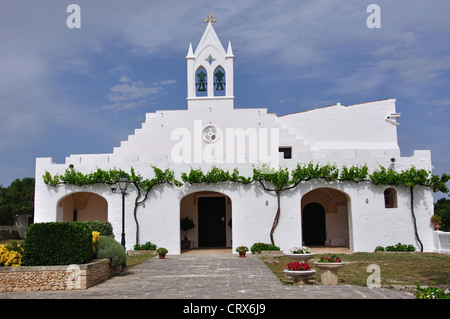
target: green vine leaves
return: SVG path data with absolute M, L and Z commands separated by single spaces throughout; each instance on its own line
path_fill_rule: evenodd
M 350 167 L 345 166 L 340 169 L 335 165 L 328 164 L 324 165 L 310 163 L 308 164 L 298 164 L 291 172 L 286 168 L 275 169 L 265 166 L 253 169 L 253 176 L 249 177 L 241 176 L 237 168 L 230 172 L 214 166 L 206 174 L 200 169 L 191 169 L 188 173 L 184 172 L 180 176 L 184 183 L 194 184 L 199 183 L 211 184 L 225 182 L 232 182 L 244 184 L 249 184 L 253 182 L 258 182 L 267 190 L 277 191 L 294 188 L 300 183 L 315 179 L 323 180 L 329 182 L 342 181 L 352 181 L 357 183 L 367 181 L 377 185 L 383 185 L 404 186 L 408 187 L 421 186 L 429 187 L 435 192 L 449 193 L 446 183 L 450 180 L 450 176 L 446 174 L 434 175 L 428 170 L 412 168 L 398 172 L 390 168 L 381 167 L 370 174 L 367 165 L 359 166 L 355 165 Z M 150 190 L 154 185 L 169 184 L 179 187 L 184 184 L 176 179 L 171 169 L 162 170 L 152 165 L 155 177 L 146 180 L 131 167 L 130 174 L 122 170 L 113 169 L 107 170 L 98 169 L 94 172 L 86 174 L 68 168 L 63 175 L 52 175 L 47 171 L 43 176 L 44 183 L 51 186 L 56 186 L 60 184 L 67 184 L 81 186 L 97 184 L 101 183 L 111 185 L 117 183 L 123 173 L 130 182 L 146 191 Z M 268 187 L 265 183 L 270 184 L 273 188 Z
M 367 181 L 377 185 L 401 185 L 411 188 L 411 208 L 413 217 L 415 222 L 413 207 L 413 187 L 420 185 L 431 188 L 435 192 L 449 193 L 449 189 L 446 184 L 450 178 L 447 174 L 437 175 L 432 175 L 430 171 L 413 167 L 405 171 L 397 172 L 392 169 L 381 167 L 370 175 L 367 165 L 359 166 L 343 167 L 339 170 L 337 166 L 328 164 L 324 165 L 310 163 L 302 165 L 298 164 L 291 172 L 286 168 L 275 169 L 265 166 L 253 169 L 253 176 L 249 177 L 241 176 L 237 168 L 230 172 L 214 166 L 206 174 L 200 169 L 191 169 L 188 173 L 184 172 L 180 176 L 184 183 L 194 184 L 201 183 L 212 184 L 229 182 L 234 183 L 249 184 L 255 182 L 259 183 L 265 191 L 271 191 L 276 192 L 278 207 L 270 233 L 271 243 L 274 244 L 274 232 L 280 216 L 280 192 L 294 188 L 300 183 L 315 179 L 330 182 L 336 182 L 352 181 L 357 183 Z M 136 224 L 136 243 L 139 243 L 139 225 L 137 217 L 137 208 L 147 200 L 148 195 L 154 186 L 167 184 L 180 187 L 184 184 L 176 179 L 171 169 L 162 170 L 152 165 L 155 177 L 146 180 L 131 167 L 130 173 L 115 169 L 106 170 L 98 169 L 94 172 L 87 174 L 77 172 L 73 169 L 67 169 L 63 175 L 52 175 L 47 171 L 43 176 L 44 183 L 51 186 L 56 186 L 62 184 L 68 184 L 80 186 L 98 184 L 106 184 L 111 185 L 117 183 L 122 175 L 126 176 L 131 183 L 137 188 L 137 196 L 135 200 L 134 216 Z M 416 237 L 420 241 L 416 230 Z
M 117 183 L 122 175 L 126 176 L 128 180 L 136 186 L 146 191 L 150 190 L 153 186 L 161 184 L 172 184 L 178 187 L 182 186 L 183 184 L 174 178 L 174 173 L 171 169 L 162 170 L 152 165 L 155 177 L 148 179 L 144 179 L 140 174 L 136 174 L 134 168 L 130 168 L 130 174 L 122 170 L 113 169 L 107 170 L 98 169 L 94 172 L 86 174 L 79 172 L 77 172 L 73 169 L 66 169 L 64 175 L 59 175 L 57 174 L 52 177 L 50 173 L 47 170 L 43 176 L 44 183 L 51 186 L 56 186 L 62 184 L 66 184 L 80 186 L 84 186 L 96 184 L 103 184 L 112 185 Z

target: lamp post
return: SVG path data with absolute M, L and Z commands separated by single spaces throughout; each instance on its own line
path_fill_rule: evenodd
M 122 234 L 121 243 L 124 247 L 125 249 L 125 196 L 129 193 L 125 192 L 127 191 L 128 181 L 125 175 L 123 173 L 118 182 L 120 191 L 122 195 Z

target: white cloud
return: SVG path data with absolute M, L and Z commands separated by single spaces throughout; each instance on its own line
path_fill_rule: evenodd
M 176 80 L 166 80 L 158 82 L 154 82 L 151 86 L 147 86 L 143 81 L 132 81 L 127 75 L 122 75 L 119 81 L 120 83 L 111 88 L 107 98 L 112 104 L 105 105 L 102 109 L 109 110 L 122 110 L 133 109 L 146 103 L 154 99 L 156 95 L 164 92 L 163 86 L 170 85 L 176 83 Z
M 119 82 L 124 83 L 131 82 L 131 80 L 125 75 L 124 75 L 120 78 Z

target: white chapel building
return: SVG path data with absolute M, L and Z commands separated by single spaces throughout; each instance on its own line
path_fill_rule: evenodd
M 151 178 L 154 173 L 152 166 L 173 170 L 177 179 L 181 181 L 181 174 L 197 168 L 205 172 L 214 166 L 231 171 L 236 167 L 242 176 L 251 176 L 255 167 L 285 167 L 291 170 L 299 163 L 334 164 L 338 166 L 367 165 L 370 171 L 382 166 L 401 170 L 413 167 L 431 170 L 431 151 L 415 151 L 411 157 L 401 157 L 397 139 L 398 114 L 394 98 L 354 105 L 336 105 L 280 116 L 269 112 L 264 108 L 234 108 L 233 71 L 235 57 L 230 43 L 224 49 L 213 27 L 214 17 L 205 18 L 206 28 L 195 51 L 190 44 L 187 55 L 187 107 L 179 110 L 162 110 L 146 114 L 145 123 L 109 154 L 70 155 L 63 163 L 54 163 L 51 158 L 36 158 L 35 222 L 87 220 L 106 220 L 112 223 L 116 239 L 120 241 L 122 230 L 122 195 L 112 192 L 109 185 L 78 186 L 66 184 L 55 186 L 45 184 L 42 177 L 48 171 L 51 175 L 62 174 L 70 167 L 84 174 L 98 170 L 119 169 L 129 172 L 131 167 L 145 178 Z M 196 226 L 186 234 L 193 247 L 231 247 L 233 253 L 237 246 L 244 245 L 250 248 L 256 242 L 270 243 L 270 233 L 277 209 L 277 198 L 274 192 L 266 192 L 258 183 L 242 184 L 235 183 L 195 184 L 185 183 L 181 186 L 159 185 L 152 190 L 144 205 L 138 207 L 136 218 L 133 213 L 137 191 L 132 185 L 128 187 L 129 194 L 125 199 L 125 233 L 127 249 L 132 249 L 138 237 L 140 245 L 149 241 L 159 246 L 167 248 L 170 254 L 180 254 L 184 232 L 180 231 L 180 219 L 190 217 Z M 275 244 L 285 251 L 295 246 L 344 246 L 355 252 L 364 251 L 371 252 L 378 246 L 392 245 L 400 242 L 418 247 L 411 215 L 409 188 L 403 187 L 377 186 L 369 182 L 328 182 L 313 179 L 281 194 L 281 211 L 278 225 L 273 234 Z M 432 190 L 424 187 L 415 187 L 415 211 L 418 232 L 424 251 L 433 251 L 433 230 L 430 220 L 433 210 Z

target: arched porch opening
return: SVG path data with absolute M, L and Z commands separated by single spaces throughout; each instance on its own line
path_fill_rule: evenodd
M 195 224 L 194 228 L 188 231 L 186 236 L 190 242 L 189 248 L 193 248 L 232 247 L 232 233 L 231 224 L 232 210 L 231 199 L 226 195 L 218 192 L 208 191 L 200 191 L 185 196 L 181 199 L 180 206 L 180 219 L 187 217 L 191 218 Z M 180 239 L 184 239 L 185 233 L 180 230 Z
M 97 194 L 90 192 L 76 192 L 65 197 L 58 203 L 58 213 L 57 220 L 62 222 L 81 221 L 92 221 L 96 220 L 103 221 L 108 221 L 108 204 L 105 198 Z
M 350 247 L 349 214 L 349 206 L 350 197 L 343 192 L 332 188 L 318 188 L 307 193 L 303 196 L 301 201 L 302 223 L 302 237 L 303 245 L 308 246 L 329 246 Z

